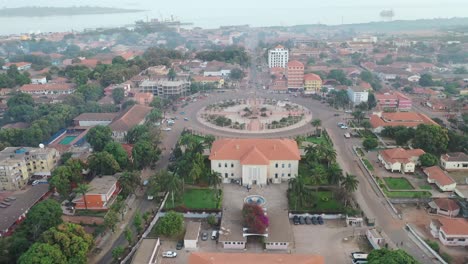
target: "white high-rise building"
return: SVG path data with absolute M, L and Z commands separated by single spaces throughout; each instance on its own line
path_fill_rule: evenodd
M 268 62 L 269 68 L 279 67 L 284 68 L 286 68 L 289 60 L 289 51 L 282 46 L 278 44 L 274 49 L 270 49 L 268 53 Z

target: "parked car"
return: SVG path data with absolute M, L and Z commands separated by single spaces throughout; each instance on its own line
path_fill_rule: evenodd
M 305 220 L 303 216 L 300 216 L 299 219 L 301 225 L 305 224 Z
M 305 223 L 308 225 L 312 224 L 312 222 L 311 217 L 305 217 Z
M 165 131 L 171 131 L 172 129 L 168 127 L 161 130 Z
M 334 116 L 340 116 L 340 114 L 336 113 L 335 112 Z
M 176 248 L 177 250 L 181 250 L 184 246 L 184 241 L 183 240 L 179 240 L 177 243 Z
M 213 230 L 211 235 L 211 239 L 214 240 L 216 240 L 218 237 L 218 231 L 217 230 Z
M 208 240 L 208 233 L 207 232 L 203 232 L 202 235 L 201 240 L 204 241 Z
M 189 121 L 189 118 L 185 117 L 184 119 L 185 121 Z
M 323 225 L 324 223 L 324 221 L 322 217 L 320 216 L 318 216 L 317 219 L 318 224 Z
M 314 216 L 311 218 L 312 224 L 317 225 L 318 224 L 317 217 Z
M 348 126 L 344 125 L 340 126 L 341 129 L 348 129 Z
M 293 219 L 293 224 L 295 225 L 299 225 L 300 224 L 299 217 L 298 216 L 294 216 Z
M 165 258 L 175 258 L 177 255 L 177 253 L 172 251 L 166 251 L 162 253 L 162 257 Z

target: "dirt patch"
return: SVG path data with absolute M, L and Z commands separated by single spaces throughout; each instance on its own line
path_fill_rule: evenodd
M 86 224 L 90 225 L 95 224 L 99 225 L 104 223 L 104 218 L 100 217 L 82 216 L 71 216 L 63 215 L 62 217 L 63 221 L 78 224 Z

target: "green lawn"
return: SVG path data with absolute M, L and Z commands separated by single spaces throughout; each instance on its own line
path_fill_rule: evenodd
M 295 207 L 295 201 L 294 197 L 289 197 L 289 209 L 295 211 L 305 211 L 321 213 L 332 212 L 343 212 L 344 208 L 342 204 L 337 200 L 333 197 L 333 193 L 330 191 L 320 191 L 316 192 L 313 190 L 311 190 L 311 194 L 313 198 L 313 203 L 308 203 L 302 207 Z
M 385 177 L 384 180 L 387 185 L 389 189 L 394 190 L 410 190 L 414 189 L 407 179 L 403 178 L 395 178 Z
M 370 161 L 366 159 L 363 159 L 363 161 L 367 168 L 371 171 L 375 170 L 374 169 L 374 168 Z
M 431 185 L 427 184 L 422 184 L 424 185 L 420 185 L 419 188 L 425 190 L 432 190 L 432 189 Z
M 430 192 L 426 191 L 391 191 L 391 192 L 384 188 L 384 191 L 388 198 L 418 198 L 418 195 L 420 195 L 419 199 L 420 198 L 429 198 L 432 196 Z
M 174 206 L 173 206 L 170 194 L 165 204 L 165 209 L 170 209 L 176 207 L 184 207 L 188 209 L 219 209 L 222 202 L 218 202 L 218 199 L 215 199 L 215 190 L 211 189 L 186 189 L 182 199 L 176 199 Z
M 306 141 L 309 142 L 316 144 L 324 143 L 328 143 L 328 142 L 325 136 L 321 136 L 323 137 L 308 137 L 307 136 Z

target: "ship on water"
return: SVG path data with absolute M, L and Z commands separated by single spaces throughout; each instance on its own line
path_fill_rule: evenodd
M 145 28 L 155 30 L 174 30 L 175 28 L 175 31 L 179 32 L 181 27 L 184 26 L 190 26 L 194 24 L 190 22 L 182 22 L 178 19 L 171 15 L 172 16 L 168 19 L 159 19 L 155 18 L 148 20 L 148 17 L 145 22 L 144 20 L 139 20 L 135 22 L 135 28 Z

